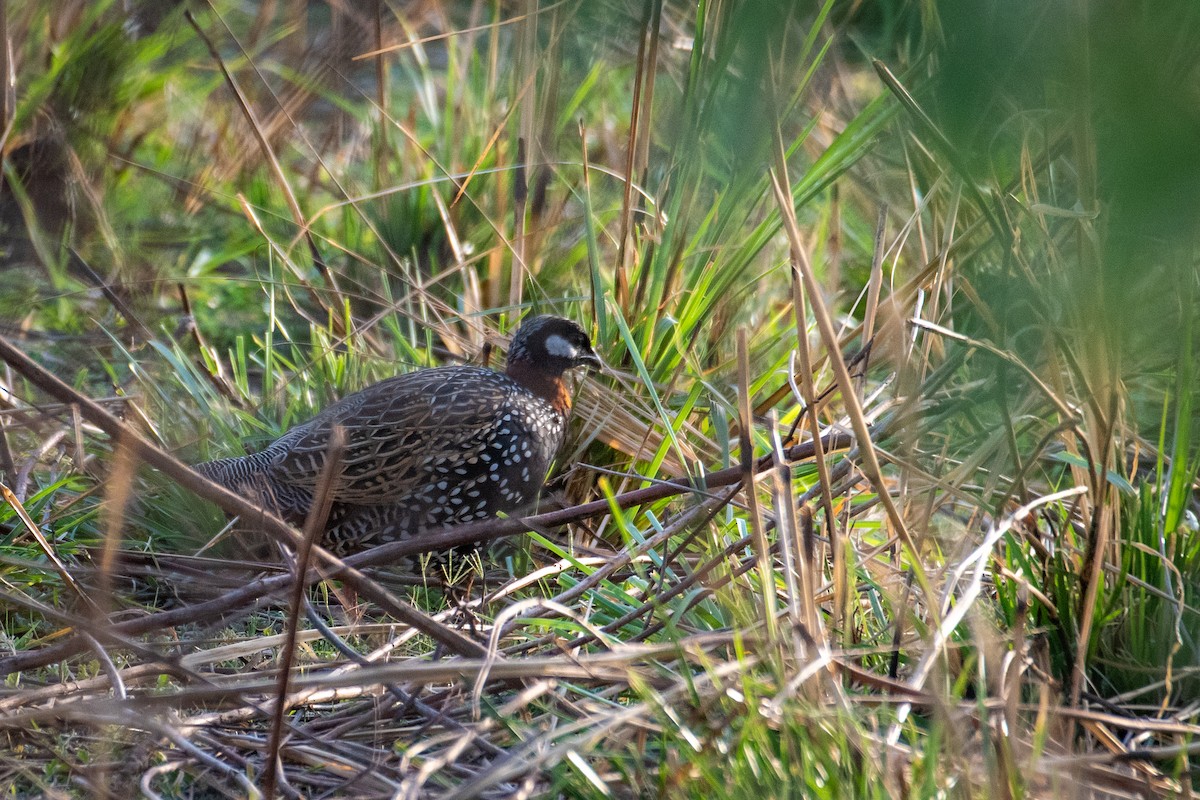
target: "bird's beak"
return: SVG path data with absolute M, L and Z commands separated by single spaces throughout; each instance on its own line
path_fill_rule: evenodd
M 587 367 L 590 371 L 599 372 L 605 370 L 605 364 L 596 353 L 589 351 L 576 358 L 575 366 Z

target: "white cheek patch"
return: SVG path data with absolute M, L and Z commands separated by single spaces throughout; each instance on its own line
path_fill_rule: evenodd
M 573 360 L 578 357 L 579 353 L 578 349 L 563 337 L 557 334 L 552 334 L 546 338 L 544 344 L 547 354 L 551 356 L 564 358 Z

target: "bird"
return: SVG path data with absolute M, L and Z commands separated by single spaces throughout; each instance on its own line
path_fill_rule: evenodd
M 209 479 L 298 525 L 306 520 L 325 465 L 330 439 L 337 425 L 344 430 L 344 447 L 331 482 L 332 502 L 320 543 L 339 556 L 442 528 L 511 513 L 532 505 L 538 498 L 553 459 L 564 440 L 572 398 L 564 376 L 576 368 L 603 369 L 588 334 L 574 321 L 555 315 L 526 317 L 512 338 L 504 372 L 476 366 L 446 366 L 422 369 L 388 378 L 344 398 L 286 432 L 259 453 L 198 463 L 194 468 Z

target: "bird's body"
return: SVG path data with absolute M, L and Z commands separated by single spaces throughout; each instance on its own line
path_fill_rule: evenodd
M 505 373 L 477 367 L 455 366 L 421 370 L 384 380 L 335 403 L 309 421 L 293 428 L 260 453 L 198 464 L 196 469 L 216 482 L 259 502 L 295 524 L 305 520 L 326 461 L 330 437 L 336 425 L 345 431 L 345 444 L 332 485 L 333 502 L 325 527 L 324 545 L 342 554 L 445 526 L 475 521 L 524 508 L 536 500 L 554 456 L 563 441 L 571 401 L 562 374 L 573 367 L 600 365 L 584 331 L 567 319 L 542 316 L 525 321 L 514 338 Z

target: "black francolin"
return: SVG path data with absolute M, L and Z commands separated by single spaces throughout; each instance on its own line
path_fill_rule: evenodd
M 340 400 L 307 422 L 296 426 L 259 453 L 197 464 L 196 469 L 212 480 L 255 501 L 295 524 L 305 520 L 326 459 L 329 438 L 336 425 L 345 430 L 345 448 L 332 486 L 333 502 L 322 543 L 337 553 L 344 554 L 439 527 L 473 521 L 519 510 L 536 500 L 552 460 L 563 440 L 572 399 L 562 377 L 570 368 L 602 366 L 585 331 L 574 322 L 554 315 L 526 318 L 511 341 L 505 373 L 468 365 L 425 369 L 387 379 Z

